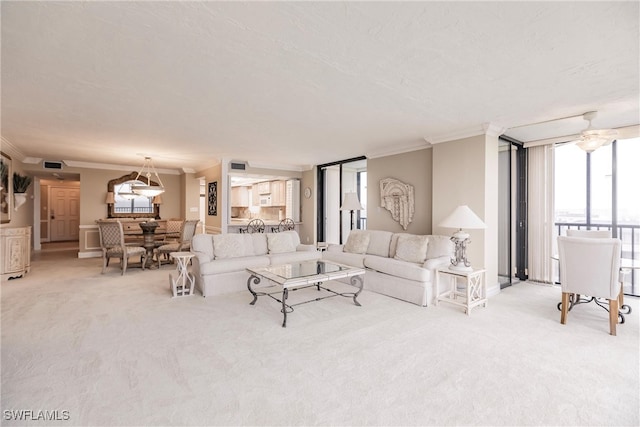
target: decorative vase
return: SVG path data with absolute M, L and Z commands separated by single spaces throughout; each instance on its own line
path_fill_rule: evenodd
M 27 201 L 27 197 L 26 193 L 14 193 L 14 210 L 17 211 L 19 207 L 21 207 Z

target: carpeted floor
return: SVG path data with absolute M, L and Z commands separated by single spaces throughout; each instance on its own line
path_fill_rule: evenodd
M 77 259 L 62 251 L 35 256 L 31 272 L 23 278 L 1 282 L 2 425 L 476 425 L 640 425 L 639 334 L 638 299 L 626 298 L 633 310 L 614 338 L 608 334 L 607 312 L 593 305 L 582 305 L 570 312 L 567 325 L 559 324 L 559 288 L 522 283 L 502 291 L 469 317 L 452 305 L 423 308 L 366 291 L 358 298 L 363 307 L 356 307 L 348 298 L 333 298 L 296 307 L 284 329 L 277 302 L 262 297 L 254 307 L 248 292 L 204 299 L 200 295 L 171 299 L 168 278 L 173 269 L 170 265 L 157 270 L 130 269 L 123 278 L 115 266 L 102 276 L 100 259 Z M 60 421 L 15 421 L 11 411 L 59 411 Z M 295 298 L 305 298 L 303 292 L 295 292 Z

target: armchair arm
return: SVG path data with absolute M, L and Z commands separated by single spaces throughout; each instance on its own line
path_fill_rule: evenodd
M 296 247 L 296 251 L 317 251 L 316 246 L 307 244 L 300 244 Z

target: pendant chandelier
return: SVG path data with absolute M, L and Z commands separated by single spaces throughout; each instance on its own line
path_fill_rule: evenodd
M 143 184 L 131 184 L 131 191 L 138 195 L 149 197 L 154 197 L 162 194 L 165 190 L 163 184 L 156 171 L 152 161 L 151 157 L 145 157 L 144 164 L 134 180 L 138 181 L 141 175 L 145 176 L 147 181 L 146 186 L 142 179 Z M 159 185 L 152 185 L 151 180 L 151 175 L 152 171 Z

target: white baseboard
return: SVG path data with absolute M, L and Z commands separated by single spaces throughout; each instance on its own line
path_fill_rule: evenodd
M 102 252 L 100 251 L 93 251 L 89 252 L 79 252 L 78 254 L 78 258 L 99 258 L 102 256 Z

